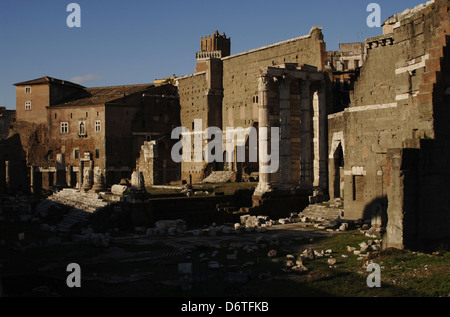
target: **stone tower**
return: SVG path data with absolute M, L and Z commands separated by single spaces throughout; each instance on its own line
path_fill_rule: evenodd
M 230 38 L 226 37 L 225 33 L 219 34 L 220 33 L 216 30 L 214 34 L 203 37 L 201 39 L 200 51 L 196 53 L 197 66 L 195 72 L 201 72 L 206 70 L 206 61 L 210 59 L 219 59 L 225 57 L 230 56 L 231 49 Z

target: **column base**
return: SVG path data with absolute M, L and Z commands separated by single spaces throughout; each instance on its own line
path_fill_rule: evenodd
M 262 196 L 266 193 L 273 192 L 273 190 L 274 190 L 270 184 L 266 183 L 259 183 L 255 190 L 255 191 L 253 195 L 256 196 Z

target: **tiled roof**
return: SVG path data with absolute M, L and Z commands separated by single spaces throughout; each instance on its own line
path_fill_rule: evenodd
M 73 83 L 69 81 L 63 80 L 58 79 L 47 76 L 45 76 L 40 78 L 23 82 L 14 84 L 15 86 L 30 85 L 39 84 L 54 83 L 64 85 L 81 88 L 85 88 L 85 87 L 78 84 Z
M 151 88 L 156 87 L 152 84 L 143 84 L 139 85 L 135 85 L 117 86 L 108 87 L 86 88 L 81 91 L 71 96 L 66 101 L 56 105 L 52 105 L 52 107 L 82 106 L 103 104 L 117 100 L 135 93 L 144 92 L 151 89 Z

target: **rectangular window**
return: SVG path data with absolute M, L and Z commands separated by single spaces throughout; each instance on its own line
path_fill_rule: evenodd
M 26 94 L 30 94 L 31 92 L 31 87 L 25 87 L 25 92 Z
M 95 130 L 96 132 L 100 132 L 101 130 L 101 122 L 100 120 L 96 120 L 95 123 Z
M 61 122 L 60 127 L 60 132 L 64 134 L 68 133 L 69 131 L 69 126 L 68 122 Z
M 31 101 L 26 101 L 25 104 L 25 110 L 31 110 Z
M 359 60 L 355 60 L 354 62 L 354 66 L 355 70 L 357 68 L 359 68 Z
M 74 152 L 74 157 L 75 159 L 79 159 L 79 150 L 75 149 Z
M 100 158 L 100 151 L 101 150 L 97 149 L 95 151 L 95 158 L 98 158 L 96 159 Z

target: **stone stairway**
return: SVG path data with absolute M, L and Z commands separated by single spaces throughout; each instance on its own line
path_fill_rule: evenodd
M 226 183 L 230 181 L 232 177 L 234 172 L 232 171 L 213 171 L 210 175 L 203 180 L 202 183 Z
M 342 208 L 334 206 L 331 204 L 325 203 L 327 204 L 320 204 L 310 205 L 304 209 L 304 211 L 299 214 L 299 218 L 305 216 L 309 218 L 322 218 L 325 220 L 334 220 L 338 218 L 344 218 L 344 210 L 342 206 Z
M 92 213 L 100 210 L 109 204 L 101 198 L 98 194 L 81 192 L 75 189 L 64 189 L 55 193 L 42 202 L 36 207 L 36 211 L 42 215 L 46 215 L 48 209 L 53 205 L 59 205 L 57 204 L 73 207 L 67 212 L 66 212 L 63 219 L 57 226 L 58 231 L 63 232 L 68 232 L 76 224 L 87 222 Z
M 47 198 L 48 200 L 68 206 L 72 207 L 79 210 L 91 213 L 93 213 L 102 208 L 108 205 L 108 203 L 102 199 L 99 195 L 95 193 L 91 193 L 81 192 L 75 189 L 64 189 L 60 191 Z

